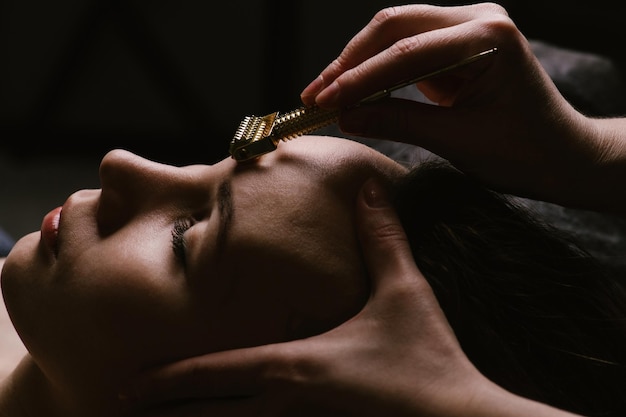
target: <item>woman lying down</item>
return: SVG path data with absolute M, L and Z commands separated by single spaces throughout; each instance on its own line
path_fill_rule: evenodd
M 40 231 L 21 238 L 10 252 L 2 271 L 2 291 L 10 319 L 28 351 L 1 384 L 0 416 L 119 416 L 118 391 L 130 379 L 146 368 L 214 351 L 303 338 L 327 331 L 355 315 L 367 303 L 370 287 L 355 231 L 355 202 L 362 184 L 373 176 L 388 185 L 408 235 L 417 264 L 430 283 L 466 355 L 485 376 L 510 391 L 572 411 L 596 416 L 626 414 L 626 397 L 620 394 L 626 383 L 625 296 L 621 283 L 604 275 L 596 262 L 562 236 L 537 222 L 505 200 L 444 165 L 425 163 L 411 171 L 364 145 L 344 139 L 324 137 L 304 137 L 289 142 L 252 164 L 238 164 L 230 158 L 213 165 L 175 167 L 151 162 L 124 151 L 108 152 L 100 166 L 102 189 L 78 191 L 43 219 Z M 1 358 L 11 358 L 10 352 L 0 352 Z

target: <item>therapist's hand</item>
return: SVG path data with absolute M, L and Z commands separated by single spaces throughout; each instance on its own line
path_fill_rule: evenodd
M 605 181 L 598 181 L 592 171 L 612 156 L 615 145 L 595 122 L 576 111 L 561 95 L 534 55 L 527 40 L 500 6 L 489 3 L 455 7 L 439 7 L 421 4 L 384 9 L 350 41 L 338 57 L 301 94 L 302 101 L 309 105 L 315 103 L 324 108 L 352 108 L 341 112 L 339 125 L 344 132 L 356 135 L 394 140 L 421 146 L 447 159 L 460 169 L 499 190 L 574 206 L 595 205 Z M 498 52 L 444 76 L 419 83 L 418 88 L 438 106 L 395 98 L 353 108 L 354 104 L 375 92 L 446 66 L 496 46 Z
M 363 416 L 404 415 L 452 416 L 467 409 L 469 403 L 490 383 L 483 378 L 464 355 L 435 298 L 429 285 L 415 265 L 403 230 L 382 189 L 371 181 L 364 186 L 357 203 L 357 214 L 361 240 L 372 282 L 372 297 L 362 311 L 351 320 L 325 334 L 298 341 L 210 354 L 165 366 L 141 377 L 124 393 L 136 407 L 158 406 L 171 400 L 199 399 L 197 403 L 148 413 L 152 416 L 210 416 L 353 415 Z

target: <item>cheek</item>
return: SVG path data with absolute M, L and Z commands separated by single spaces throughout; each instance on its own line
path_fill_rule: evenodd
M 293 338 L 308 337 L 329 330 L 346 321 L 357 313 L 365 303 L 369 294 L 367 281 L 365 275 L 351 262 L 350 258 L 344 258 L 345 265 L 334 264 L 316 265 L 301 268 L 301 272 L 288 277 L 286 286 L 291 294 L 292 318 L 289 330 Z
M 127 348 L 140 351 L 171 336 L 180 336 L 178 330 L 188 314 L 189 302 L 189 294 L 182 268 L 177 268 L 170 255 L 171 250 L 167 244 L 163 245 L 164 238 L 146 238 L 139 242 L 131 239 L 113 240 L 93 249 L 83 252 L 74 265 L 65 272 L 69 283 L 65 289 L 68 295 L 76 300 L 75 310 L 84 312 L 83 316 L 88 317 L 92 329 L 97 328 L 97 336 L 104 343 L 109 339 L 108 345 L 119 343 L 120 352 Z
M 223 309 L 225 320 L 237 317 L 239 340 L 248 332 L 254 332 L 249 339 L 252 344 L 254 337 L 267 343 L 307 336 L 328 329 L 355 314 L 366 299 L 367 293 L 353 222 L 353 204 L 351 195 L 338 196 L 325 185 L 307 178 L 300 183 L 272 181 L 260 185 L 265 192 L 260 197 L 252 183 L 248 184 L 248 193 L 239 191 L 236 195 L 236 212 L 227 247 L 221 261 L 232 277 L 225 285 L 229 285 L 228 309 Z M 282 184 L 279 189 L 268 189 L 267 184 Z M 271 341 L 263 333 L 278 338 Z
M 39 238 L 39 234 L 31 234 L 19 240 L 12 249 L 3 266 L 1 278 L 2 295 L 14 326 L 22 338 L 29 339 L 32 332 L 34 318 L 30 311 L 36 303 L 31 301 L 34 297 L 46 283 L 43 279 L 49 266 L 37 254 L 37 245 Z
M 328 244 L 325 238 L 329 233 L 317 227 L 315 234 L 321 241 L 309 236 L 306 244 L 302 238 L 308 234 L 293 232 L 278 239 L 272 239 L 271 235 L 254 236 L 249 234 L 236 245 L 232 253 L 236 258 L 227 253 L 223 260 L 227 267 L 228 279 L 223 280 L 226 286 L 219 316 L 223 318 L 223 327 L 217 332 L 224 343 L 220 348 L 227 349 L 249 345 L 261 344 L 306 337 L 328 330 L 351 317 L 362 307 L 368 295 L 368 287 L 358 254 L 352 246 L 353 241 L 346 236 L 339 237 L 333 232 L 335 244 Z
M 158 244 L 163 239 L 147 239 L 143 242 L 111 239 L 72 253 L 80 253 L 78 257 L 61 259 L 57 264 L 36 274 L 31 270 L 18 277 L 9 268 L 7 278 L 29 278 L 18 285 L 11 285 L 10 298 L 19 300 L 19 306 L 15 312 L 28 348 L 43 368 L 60 379 L 78 381 L 82 378 L 104 378 L 112 373 L 120 372 L 165 359 L 183 357 L 193 349 L 199 349 L 194 339 L 200 326 L 193 319 L 189 294 L 184 277 L 175 273 L 172 259 L 165 256 L 171 248 Z
M 208 280 L 205 285 L 194 288 L 193 295 L 194 300 L 193 304 L 197 306 L 198 315 L 205 318 L 204 339 L 210 341 L 210 351 L 224 350 L 264 344 L 286 340 L 285 321 L 289 314 L 281 288 L 277 287 L 261 265 L 249 258 L 237 263 L 225 263 L 211 275 L 218 280 Z M 224 260 L 230 258 L 225 254 Z
M 366 278 L 351 268 L 334 268 L 332 272 L 325 267 L 320 267 L 292 256 L 283 257 L 275 253 L 264 253 L 259 249 L 255 252 L 260 256 L 255 262 L 252 258 L 231 268 L 232 276 L 229 281 L 231 285 L 218 315 L 222 328 L 214 331 L 221 343 L 220 350 L 278 342 L 308 337 L 329 330 L 350 318 L 362 308 L 368 296 Z

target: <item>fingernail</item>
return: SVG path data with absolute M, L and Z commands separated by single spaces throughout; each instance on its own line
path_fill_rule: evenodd
M 367 205 L 373 208 L 384 207 L 388 205 L 387 192 L 377 180 L 371 179 L 364 184 L 363 190 L 365 201 Z
M 324 89 L 317 95 L 316 99 L 316 103 L 321 106 L 333 106 L 337 100 L 339 96 L 340 92 L 339 85 L 335 80 L 334 82 Z
M 322 75 L 320 75 L 314 80 L 304 89 L 300 95 L 302 101 L 306 103 L 308 101 L 315 101 L 310 99 L 314 98 L 324 87 L 324 80 Z

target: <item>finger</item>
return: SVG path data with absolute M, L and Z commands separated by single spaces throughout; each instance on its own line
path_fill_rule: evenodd
M 354 67 L 365 60 L 388 48 L 399 40 L 430 31 L 455 26 L 475 19 L 486 13 L 495 13 L 502 14 L 503 10 L 498 6 L 488 6 L 484 4 L 466 6 L 446 7 L 419 4 L 387 8 L 377 13 L 370 23 L 351 40 L 333 66 L 329 67 L 327 72 L 321 73 L 330 80 L 333 76 L 333 72 L 339 71 L 341 72 Z
M 337 59 L 322 71 L 318 79 L 305 88 L 301 94 L 301 98 L 304 103 L 310 105 L 314 103 L 315 95 L 320 92 L 320 88 L 327 86 L 343 73 L 354 68 L 388 48 L 400 40 L 428 31 L 461 23 L 475 16 L 478 6 L 441 7 L 420 4 L 392 7 L 386 8 L 378 12 L 368 24 L 350 40 Z
M 368 270 L 372 279 L 372 285 L 374 294 L 386 285 L 396 282 L 407 280 L 414 282 L 415 278 L 423 279 L 414 262 L 407 238 L 403 228 L 395 212 L 388 199 L 386 191 L 376 180 L 368 180 L 363 187 L 357 205 L 357 218 L 359 235 L 365 257 Z
M 332 83 L 326 82 L 327 86 L 315 96 L 315 103 L 323 108 L 341 108 L 353 105 L 362 99 L 376 92 L 391 88 L 408 80 L 434 72 L 458 63 L 472 56 L 498 46 L 502 41 L 496 33 L 502 31 L 502 26 L 493 25 L 492 30 L 485 30 L 484 24 L 478 21 L 472 21 L 449 28 L 435 30 L 403 39 L 357 66 L 341 73 Z M 472 68 L 484 68 L 493 59 L 484 59 L 454 70 L 455 73 Z
M 317 95 L 326 87 L 330 85 L 342 74 L 357 67 L 389 48 L 400 40 L 438 29 L 447 28 L 486 16 L 508 16 L 504 8 L 498 5 L 489 3 L 459 6 L 453 7 L 442 7 L 427 5 L 412 5 L 386 8 L 377 13 L 373 19 L 348 43 L 338 58 L 322 71 L 319 77 L 302 91 L 301 95 L 302 101 L 308 105 L 313 104 Z M 447 49 L 448 45 L 440 44 L 446 55 L 454 53 Z M 387 85 L 376 87 L 379 89 L 391 86 L 390 82 L 393 78 L 387 81 Z M 396 80 L 400 81 L 410 78 L 416 74 L 412 74 Z M 462 37 L 465 42 L 472 39 L 466 35 Z M 387 75 L 402 75 L 391 72 Z M 394 61 L 388 63 L 395 67 Z M 317 104 L 324 105 L 323 100 Z
M 245 397 L 257 394 L 263 390 L 263 384 L 261 376 L 265 374 L 276 355 L 286 355 L 276 344 L 214 353 L 183 360 L 160 367 L 140 375 L 134 380 L 129 385 L 120 395 L 120 400 L 142 406 L 184 399 L 203 398 Z

